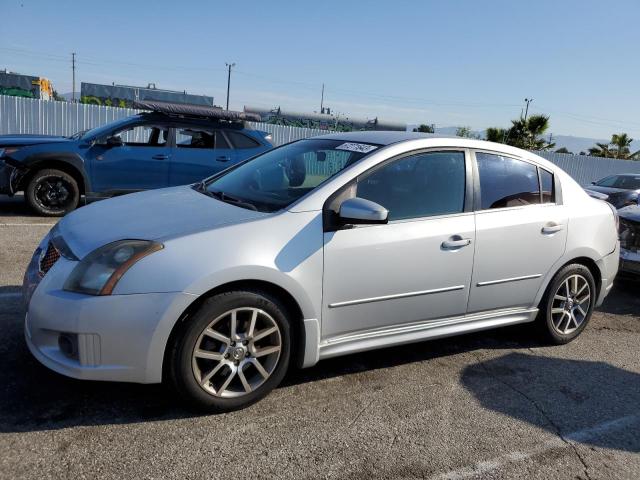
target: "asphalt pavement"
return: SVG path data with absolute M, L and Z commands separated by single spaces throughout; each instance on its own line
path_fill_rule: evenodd
M 213 478 L 236 479 L 299 478 L 558 479 L 639 479 L 640 469 L 640 281 L 620 279 L 583 334 L 569 345 L 549 347 L 538 342 L 527 327 L 514 327 L 326 360 L 311 369 L 289 372 L 284 384 L 262 401 L 245 410 L 223 415 L 200 415 L 186 409 L 162 386 L 76 381 L 51 372 L 34 360 L 24 344 L 22 330 L 24 312 L 19 292 L 22 275 L 35 246 L 56 220 L 31 216 L 20 197 L 9 201 L 0 198 L 0 392 L 0 479 L 58 478 Z

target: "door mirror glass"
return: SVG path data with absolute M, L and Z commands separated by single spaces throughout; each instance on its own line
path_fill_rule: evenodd
M 110 147 L 115 147 L 122 146 L 123 142 L 120 136 L 111 136 L 106 139 L 106 144 Z
M 388 222 L 388 210 L 382 206 L 372 201 L 361 198 L 356 197 L 345 200 L 340 206 L 339 213 L 340 218 L 344 223 L 353 224 L 384 224 Z

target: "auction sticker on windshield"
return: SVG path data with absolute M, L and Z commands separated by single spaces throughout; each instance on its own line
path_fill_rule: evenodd
M 351 143 L 347 142 L 340 145 L 336 147 L 336 150 L 343 150 L 362 153 L 368 153 L 378 148 L 377 146 L 359 143 Z

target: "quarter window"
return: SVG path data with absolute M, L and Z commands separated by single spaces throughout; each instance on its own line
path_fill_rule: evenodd
M 540 168 L 539 167 L 541 185 L 542 197 L 542 203 L 555 203 L 555 198 L 554 179 L 553 174 L 544 169 Z
M 228 131 L 226 132 L 235 148 L 238 149 L 247 149 L 256 148 L 260 146 L 257 141 L 241 133 L 233 131 Z
M 389 221 L 458 213 L 464 211 L 465 187 L 465 160 L 463 152 L 446 151 L 448 152 L 430 152 L 406 157 L 385 165 L 358 181 L 356 196 L 376 202 L 389 210 Z
M 537 167 L 526 162 L 508 157 L 492 154 L 477 152 L 476 156 L 478 165 L 481 195 L 481 209 L 490 209 L 521 206 L 540 203 L 540 192 Z

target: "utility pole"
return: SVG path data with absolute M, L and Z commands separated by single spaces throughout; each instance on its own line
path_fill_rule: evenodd
M 526 121 L 528 114 L 529 105 L 533 100 L 533 98 L 525 98 L 526 106 L 525 110 L 524 119 Z
M 323 114 L 324 112 L 323 104 L 324 94 L 324 90 L 325 86 L 323 82 L 322 87 L 321 100 L 320 109 L 320 113 Z
M 72 54 L 72 103 L 75 103 L 75 58 L 76 54 L 74 51 Z
M 227 90 L 226 107 L 227 112 L 229 109 L 229 103 L 230 87 L 231 69 L 237 64 L 233 63 L 225 63 L 228 68 L 228 81 Z

